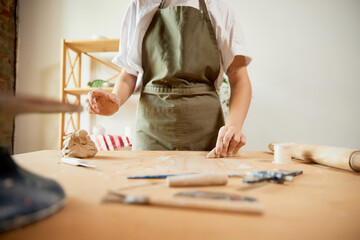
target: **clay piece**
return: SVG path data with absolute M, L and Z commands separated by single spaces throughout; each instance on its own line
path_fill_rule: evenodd
M 88 137 L 88 135 L 87 131 L 83 130 L 77 130 L 71 134 L 65 139 L 63 143 L 62 156 L 65 157 L 86 158 L 94 157 L 98 150 L 96 147 L 94 142 Z

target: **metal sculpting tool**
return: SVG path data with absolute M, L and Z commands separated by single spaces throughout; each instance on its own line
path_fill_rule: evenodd
M 304 173 L 300 170 L 279 170 L 277 171 L 258 171 L 243 173 L 199 173 L 177 174 L 152 175 L 138 176 L 128 176 L 127 179 L 161 179 L 166 178 L 166 180 L 168 187 L 186 187 L 203 186 L 207 186 L 226 185 L 229 177 L 239 177 L 243 178 L 243 182 L 251 184 L 260 182 L 269 181 L 280 184 L 282 184 L 286 181 L 292 181 L 294 176 Z M 250 178 L 244 178 L 247 176 L 251 176 Z
M 143 175 L 127 176 L 127 179 L 164 179 L 168 177 L 175 176 L 183 176 L 188 175 L 201 174 L 199 173 L 185 173 L 183 174 L 170 174 L 152 175 Z M 228 177 L 243 177 L 246 175 L 242 173 L 230 173 L 229 172 Z
M 170 176 L 178 176 L 182 175 L 180 176 L 186 175 L 193 174 L 195 173 L 189 173 L 187 174 L 169 174 L 153 175 L 141 175 L 131 176 L 127 176 L 127 179 L 164 179 Z
M 80 159 L 81 158 L 64 157 L 62 159 L 61 157 L 61 162 L 71 165 L 85 167 L 96 168 L 96 166 L 91 164 L 90 164 L 84 160 Z
M 304 172 L 301 170 L 293 170 L 289 171 L 285 170 L 281 170 L 277 172 L 271 171 L 261 171 L 253 172 L 251 173 L 252 177 L 243 179 L 244 184 L 245 183 L 256 183 L 265 181 L 269 181 L 274 182 L 279 184 L 283 184 L 286 181 L 292 181 L 294 176 L 296 176 L 301 174 Z

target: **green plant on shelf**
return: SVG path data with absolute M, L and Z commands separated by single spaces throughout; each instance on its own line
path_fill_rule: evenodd
M 218 91 L 219 96 L 225 119 L 227 118 L 229 111 L 229 106 L 230 94 L 231 92 L 229 83 L 227 79 L 225 78 L 224 78 L 220 87 Z
M 88 86 L 93 88 L 108 87 L 113 87 L 114 85 L 114 84 L 104 80 L 98 79 L 95 80 L 88 83 Z

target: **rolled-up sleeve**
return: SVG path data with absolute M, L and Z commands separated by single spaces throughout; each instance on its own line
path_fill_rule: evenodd
M 112 59 L 112 62 L 117 65 L 126 70 L 126 72 L 135 76 L 138 76 L 138 71 L 136 70 L 131 66 L 130 65 L 128 61 L 128 56 L 131 45 L 134 39 L 136 24 L 136 1 L 131 1 L 126 11 L 122 21 L 122 26 L 120 34 L 119 51 L 117 55 Z
M 227 72 L 228 67 L 230 66 L 233 61 L 235 56 L 239 55 L 244 56 L 246 61 L 246 65 L 250 64 L 252 58 L 249 53 L 246 46 L 245 39 L 241 25 L 237 20 L 235 15 L 228 5 L 222 1 L 213 1 L 220 5 L 214 9 L 214 13 L 216 21 L 216 29 L 217 39 L 224 71 Z

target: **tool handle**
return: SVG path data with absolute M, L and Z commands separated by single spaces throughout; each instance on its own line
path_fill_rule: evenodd
M 334 147 L 315 145 L 294 143 L 291 152 L 291 156 L 298 159 L 303 160 L 309 161 L 328 166 L 342 169 L 347 170 L 359 172 L 360 170 L 360 150 L 340 148 Z M 268 148 L 272 151 L 274 151 L 274 144 L 276 143 L 271 143 Z
M 161 206 L 183 208 L 199 209 L 205 210 L 222 211 L 240 213 L 246 213 L 259 214 L 263 213 L 264 209 L 263 205 L 258 202 L 246 202 L 232 201 L 220 200 L 188 199 L 184 198 L 170 199 L 162 199 L 150 198 L 148 204 Z
M 0 112 L 11 113 L 9 114 L 28 113 L 48 113 L 71 112 L 80 112 L 84 109 L 80 105 L 63 103 L 53 100 L 45 99 L 37 97 L 22 96 L 0 95 Z
M 205 173 L 203 174 L 195 174 L 187 175 L 171 176 L 167 177 L 166 180 L 168 187 L 184 187 L 203 186 L 211 186 L 222 185 L 226 185 L 228 181 L 228 174 L 224 173 Z

